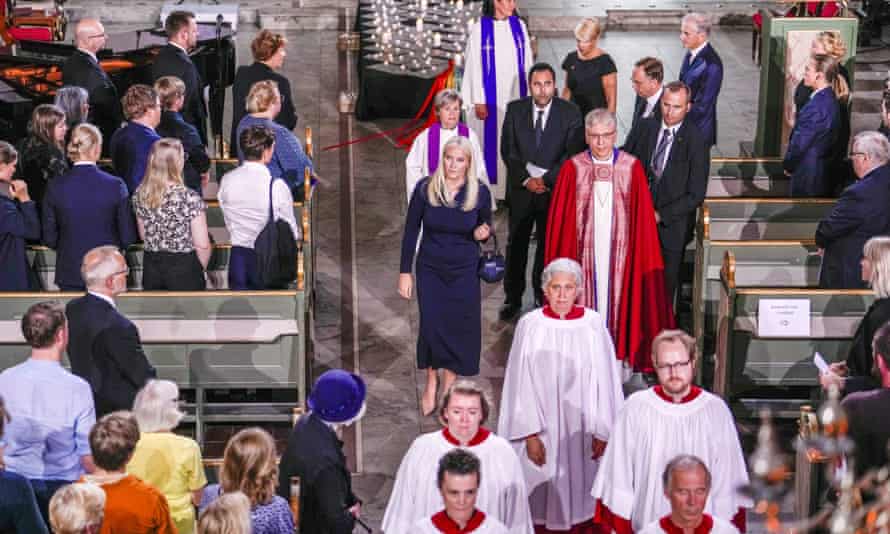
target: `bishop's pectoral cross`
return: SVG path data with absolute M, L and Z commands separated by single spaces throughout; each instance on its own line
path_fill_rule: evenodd
M 486 42 L 482 49 L 483 53 L 487 58 L 486 68 L 490 73 L 493 63 L 493 53 L 494 49 L 493 42 L 493 37 L 489 37 Z

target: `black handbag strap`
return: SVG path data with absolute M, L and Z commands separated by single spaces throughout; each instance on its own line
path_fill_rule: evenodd
M 274 222 L 274 215 L 272 198 L 273 192 L 273 188 L 276 178 L 272 177 L 269 184 L 269 200 L 268 204 L 269 208 L 269 222 Z
M 493 251 L 495 254 L 499 254 L 499 249 L 496 235 L 493 227 L 490 231 L 490 234 L 489 238 L 493 240 Z M 479 242 L 480 249 L 484 251 L 484 247 L 483 242 Z

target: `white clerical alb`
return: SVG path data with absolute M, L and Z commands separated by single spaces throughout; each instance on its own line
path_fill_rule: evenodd
M 594 176 L 600 176 L 600 169 L 604 170 L 608 167 L 608 179 L 596 179 L 594 186 L 593 205 L 594 219 L 594 240 L 596 285 L 595 290 L 597 310 L 605 317 L 609 308 L 609 297 L 610 293 L 613 205 L 613 185 L 611 177 L 613 158 L 602 160 L 593 157 L 593 162 L 595 166 Z
M 477 511 L 463 530 L 455 523 L 448 518 L 443 511 L 431 517 L 424 518 L 415 523 L 410 531 L 413 534 L 448 534 L 461 533 L 484 534 L 506 534 L 510 532 L 502 523 L 491 517 Z
M 600 313 L 577 306 L 562 320 L 547 307 L 525 314 L 517 325 L 505 375 L 498 431 L 516 450 L 526 474 L 533 522 L 553 530 L 568 530 L 593 518 L 596 502 L 588 492 L 594 481 L 599 462 L 591 459 L 593 437 L 609 443 L 614 421 L 623 402 L 619 368 L 611 338 Z M 540 468 L 529 459 L 526 451 L 525 437 L 538 434 L 545 447 L 546 463 Z
M 406 170 L 406 192 L 409 202 L 417 181 L 432 174 L 429 169 L 428 154 L 429 129 L 426 129 L 415 138 L 405 162 Z M 485 181 L 489 180 L 486 173 L 480 142 L 474 130 L 469 130 L 469 140 L 473 149 L 472 157 L 477 178 Z M 440 130 L 439 151 L 440 156 L 439 163 L 443 163 L 443 150 L 447 141 L 458 134 L 458 128 Z
M 412 527 L 418 520 L 431 516 L 444 508 L 437 482 L 437 468 L 439 460 L 448 452 L 459 446 L 457 441 L 446 429 L 421 435 L 411 445 L 400 465 L 382 523 L 382 531 L 387 534 L 404 534 L 413 533 Z M 507 441 L 480 427 L 479 433 L 464 448 L 478 456 L 481 466 L 481 481 L 476 503 L 477 508 L 506 525 L 511 534 L 533 534 L 528 505 L 528 499 L 522 468 L 515 452 Z
M 626 401 L 617 420 L 592 490 L 592 495 L 613 514 L 631 521 L 635 533 L 652 522 L 670 513 L 670 504 L 663 494 L 662 473 L 668 462 L 679 454 L 690 454 L 699 457 L 709 468 L 713 480 L 705 512 L 721 519 L 732 520 L 739 511 L 752 505 L 749 498 L 738 495 L 738 487 L 748 483 L 748 475 L 734 420 L 725 402 L 717 396 L 695 387 L 684 402 L 674 404 L 659 386 L 632 394 Z

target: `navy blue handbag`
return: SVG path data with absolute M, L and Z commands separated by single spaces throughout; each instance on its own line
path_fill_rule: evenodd
M 496 237 L 493 228 L 490 235 L 494 245 L 493 250 L 482 250 L 477 269 L 477 273 L 480 279 L 488 283 L 497 283 L 504 279 L 505 273 L 505 258 L 501 253 L 498 246 Z

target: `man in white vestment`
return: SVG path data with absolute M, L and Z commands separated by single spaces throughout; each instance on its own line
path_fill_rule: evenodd
M 477 134 L 465 125 L 459 122 L 462 102 L 460 94 L 456 90 L 450 89 L 443 89 L 437 93 L 434 99 L 434 105 L 438 121 L 422 132 L 415 138 L 405 162 L 406 170 L 406 192 L 409 200 L 418 181 L 425 177 L 433 175 L 438 165 L 442 160 L 442 151 L 447 141 L 457 135 L 468 138 L 472 146 L 473 153 L 472 160 L 476 165 L 476 175 L 479 179 L 487 180 L 481 148 Z
M 574 304 L 583 291 L 581 266 L 573 260 L 560 258 L 547 265 L 542 274 L 542 284 L 548 304 L 523 316 L 516 329 L 505 375 L 498 433 L 510 442 L 519 455 L 526 475 L 532 519 L 538 533 L 580 531 L 585 527 L 591 527 L 596 504 L 588 490 L 593 484 L 600 458 L 612 433 L 613 425 L 623 401 L 618 362 L 615 357 L 611 339 L 601 314 Z
M 596 521 L 621 534 L 639 531 L 650 523 L 668 514 L 671 509 L 664 497 L 662 473 L 669 461 L 680 454 L 695 455 L 703 461 L 711 474 L 710 497 L 704 510 L 714 517 L 731 521 L 744 532 L 745 509 L 753 504 L 749 499 L 738 494 L 737 489 L 749 481 L 737 430 L 730 410 L 722 399 L 692 384 L 695 364 L 693 338 L 680 330 L 665 330 L 656 337 L 652 345 L 652 358 L 660 385 L 635 393 L 626 400 L 616 422 L 591 493 L 597 500 Z
M 506 525 L 511 534 L 532 534 L 533 530 L 528 505 L 528 497 L 522 467 L 516 453 L 507 441 L 481 426 L 488 417 L 490 405 L 481 389 L 472 381 L 460 380 L 451 387 L 443 399 L 440 416 L 447 426 L 443 430 L 421 435 L 411 445 L 400 465 L 382 523 L 382 531 L 387 534 L 402 534 L 413 533 L 412 526 L 418 521 L 442 510 L 443 502 L 437 483 L 436 465 L 444 454 L 457 448 L 468 450 L 481 460 L 481 478 L 476 505 L 479 510 Z
M 444 509 L 431 516 L 419 519 L 411 530 L 412 534 L 461 534 L 465 533 L 484 534 L 505 534 L 509 532 L 503 524 L 475 507 L 481 480 L 480 460 L 471 452 L 459 448 L 446 453 L 438 462 L 437 485 L 444 503 Z
M 528 96 L 527 73 L 534 61 L 527 27 L 514 13 L 516 0 L 492 0 L 494 12 L 484 14 L 471 29 L 466 44 L 465 55 L 466 59 L 461 88 L 468 125 L 477 135 L 481 142 L 486 170 L 494 197 L 498 200 L 504 200 L 506 195 L 507 169 L 500 155 L 501 133 L 507 105 L 510 101 Z
M 665 496 L 670 503 L 670 513 L 646 526 L 639 534 L 738 534 L 738 529 L 726 520 L 703 513 L 707 501 L 711 483 L 711 474 L 702 460 L 694 456 L 685 454 L 676 457 L 668 463 L 662 476 L 662 482 L 665 488 Z

